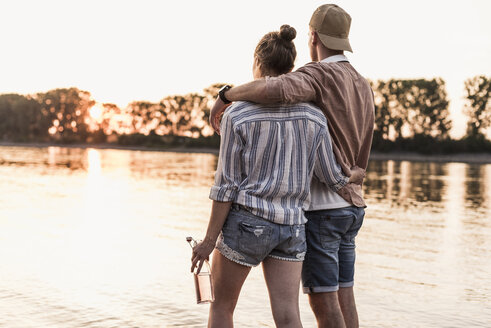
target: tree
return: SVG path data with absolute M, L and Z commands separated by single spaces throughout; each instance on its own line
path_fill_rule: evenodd
M 481 76 L 477 76 L 468 79 L 464 82 L 467 102 L 464 108 L 464 113 L 468 116 L 469 120 L 467 124 L 467 136 L 473 138 L 484 138 L 485 130 L 491 126 L 491 102 L 489 102 L 491 90 L 491 78 L 482 75 Z
M 158 124 L 158 114 L 155 113 L 158 111 L 158 104 L 153 103 L 145 101 L 135 101 L 128 105 L 125 112 L 131 120 L 131 133 L 133 134 L 138 133 L 148 135 Z
M 118 133 L 123 128 L 124 124 L 124 116 L 122 111 L 117 105 L 110 103 L 103 103 L 102 106 L 102 113 L 99 125 L 101 130 L 107 135 L 111 135 L 115 132 Z
M 0 96 L 0 134 L 4 140 L 13 140 L 15 136 L 16 132 L 16 118 L 13 109 L 14 104 L 24 98 L 24 96 L 16 94 L 5 94 Z
M 216 99 L 218 95 L 219 90 L 224 86 L 227 84 L 221 83 L 215 83 L 208 87 L 203 90 L 204 91 L 204 95 L 207 100 L 207 104 L 208 105 L 203 108 L 203 119 L 206 123 L 206 126 L 204 130 L 206 136 L 207 135 L 211 135 L 214 133 L 213 129 L 209 123 L 209 119 L 211 110 L 211 107 Z
M 373 84 L 375 107 L 375 118 L 374 139 L 380 138 L 385 140 L 390 139 L 398 139 L 403 137 L 403 127 L 408 123 L 408 111 L 404 108 L 402 100 L 405 92 L 403 84 L 401 80 L 390 79 L 392 80 L 384 81 L 380 80 Z
M 89 133 L 88 122 L 90 120 L 89 113 L 89 109 L 96 103 L 91 98 L 90 93 L 86 91 L 82 91 L 76 88 L 71 88 L 67 89 L 57 89 L 51 90 L 45 93 L 40 93 L 36 96 L 42 107 L 41 111 L 44 117 L 48 119 L 52 124 L 48 132 L 56 139 L 66 142 L 85 142 Z
M 393 79 L 386 81 L 378 81 L 372 84 L 374 90 L 375 102 L 375 124 L 374 139 L 398 139 L 406 137 L 412 137 L 416 135 L 422 135 L 440 139 L 448 138 L 448 133 L 451 127 L 451 122 L 449 118 L 447 95 L 445 89 L 445 84 L 443 80 L 438 78 L 430 80 L 421 79 L 415 80 L 399 80 Z
M 381 140 L 386 140 L 390 139 L 391 133 L 390 135 L 391 129 L 395 133 L 394 123 L 396 119 L 394 113 L 391 112 L 391 98 L 395 100 L 395 96 L 391 95 L 387 83 L 384 81 L 380 80 L 376 82 L 370 81 L 370 85 L 374 91 L 375 111 L 374 130 L 374 137 L 373 135 L 374 142 Z
M 402 88 L 403 92 L 399 101 L 403 104 L 403 106 L 408 112 L 408 117 L 409 127 L 412 135 L 421 135 L 433 137 L 437 139 L 444 139 L 448 138 L 448 134 L 451 127 L 451 121 L 449 117 L 447 94 L 445 88 L 445 82 L 440 78 L 429 80 L 422 79 L 414 80 L 406 80 L 402 81 Z
M 198 137 L 204 135 L 204 129 L 208 124 L 206 113 L 207 111 L 209 116 L 208 102 L 208 98 L 202 95 L 194 93 L 190 93 L 183 96 L 178 95 L 166 97 L 160 101 L 159 114 L 160 121 L 158 129 L 160 133 L 177 136 Z
M 50 126 L 50 122 L 42 116 L 41 109 L 41 104 L 35 99 L 30 96 L 26 96 L 21 98 L 12 105 L 12 107 L 15 119 L 15 123 L 14 128 L 15 128 L 17 137 L 15 139 L 19 141 L 46 140 L 49 138 L 48 130 Z
M 37 101 L 30 96 L 26 96 L 15 94 L 7 94 L 3 95 L 0 95 L 0 137 L 5 140 L 14 141 L 30 141 L 36 139 L 47 139 L 48 135 L 49 122 L 42 117 L 40 105 Z

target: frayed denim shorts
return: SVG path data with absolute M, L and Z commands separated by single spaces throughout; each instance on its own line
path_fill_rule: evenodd
M 232 261 L 242 265 L 251 267 L 259 265 L 268 256 L 276 259 L 290 261 L 303 261 L 307 249 L 305 231 L 305 225 L 283 225 L 274 223 L 257 216 L 244 209 L 234 204 L 231 209 L 223 227 L 216 247 L 223 256 Z

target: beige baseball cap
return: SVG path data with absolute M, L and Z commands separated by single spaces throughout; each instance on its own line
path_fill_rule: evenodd
M 317 33 L 323 45 L 330 49 L 337 50 L 344 50 L 353 52 L 348 39 L 351 21 L 350 15 L 337 5 L 333 4 L 326 4 L 317 8 L 313 14 L 309 24 Z

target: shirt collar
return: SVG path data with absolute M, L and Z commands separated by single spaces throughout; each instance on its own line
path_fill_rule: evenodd
M 344 54 L 340 54 L 338 55 L 334 55 L 326 58 L 320 61 L 323 62 L 327 63 L 343 61 L 348 61 L 348 59 Z

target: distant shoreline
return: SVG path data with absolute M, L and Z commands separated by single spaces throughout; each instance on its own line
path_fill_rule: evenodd
M 441 154 L 429 155 L 410 152 L 394 152 L 384 153 L 373 151 L 370 156 L 370 160 L 388 160 L 401 161 L 424 162 L 433 162 L 442 163 L 457 162 L 473 164 L 491 164 L 491 153 L 471 153 L 449 154 Z M 126 146 L 111 144 L 68 144 L 46 143 L 31 143 L 9 142 L 0 142 L 0 147 L 17 147 L 40 148 L 54 147 L 69 148 L 79 148 L 86 149 L 90 148 L 97 149 L 109 149 L 120 150 L 143 151 L 171 152 L 186 153 L 197 153 L 218 154 L 220 150 L 213 148 L 205 148 L 171 147 L 167 148 L 157 147 L 133 146 Z
M 167 152 L 192 153 L 202 153 L 219 154 L 219 149 L 210 148 L 202 147 L 204 148 L 190 147 L 171 147 L 167 148 L 161 147 L 132 146 L 128 146 L 112 144 L 69 144 L 47 143 L 32 143 L 10 142 L 0 142 L 0 147 L 17 147 L 38 148 L 59 147 L 63 148 L 100 149 L 128 150 L 135 151 L 144 151 Z
M 373 151 L 370 155 L 370 160 L 387 160 L 400 161 L 423 162 L 430 162 L 445 163 L 456 162 L 472 164 L 491 164 L 491 153 L 469 153 L 447 154 L 439 154 L 429 155 L 410 152 L 396 152 L 384 153 Z

